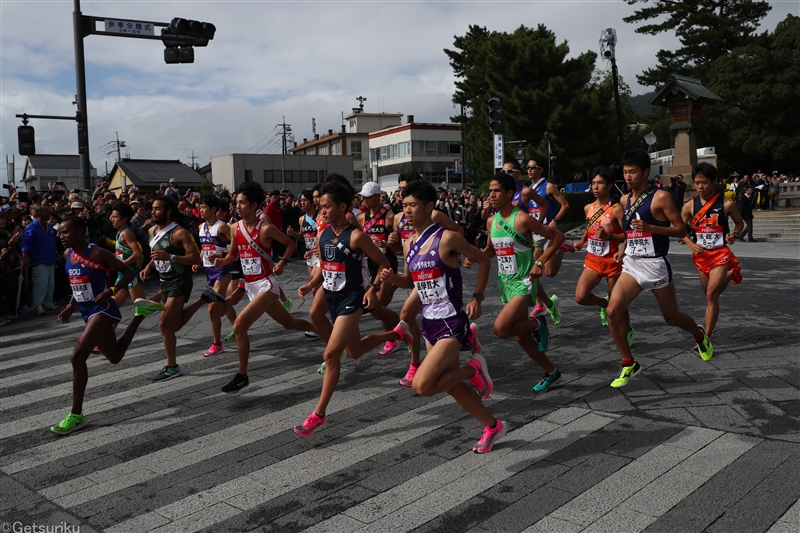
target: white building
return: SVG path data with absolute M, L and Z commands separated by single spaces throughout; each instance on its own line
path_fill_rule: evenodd
M 38 191 L 48 191 L 48 183 L 59 181 L 64 182 L 68 190 L 84 188 L 81 182 L 80 155 L 56 155 L 42 154 L 27 156 L 23 172 L 22 181 L 26 189 L 32 186 Z M 93 185 L 97 174 L 94 167 L 90 165 L 90 176 Z
M 423 123 L 414 122 L 414 115 L 408 115 L 407 123 L 382 129 L 369 135 L 370 157 L 370 167 L 369 178 L 374 181 L 373 170 L 377 166 L 377 180 L 383 190 L 391 195 L 397 188 L 397 178 L 401 172 L 416 172 L 423 175 L 426 180 L 437 187 L 446 182 L 449 189 L 461 190 L 461 177 L 453 178 L 453 171 L 456 166 L 461 168 L 462 138 L 461 130 L 459 124 Z
M 654 179 L 659 176 L 662 184 L 669 184 L 669 179 L 668 170 L 672 165 L 674 154 L 674 149 L 668 149 L 650 153 L 651 164 L 650 171 L 650 179 Z M 714 147 L 705 147 L 696 149 L 698 163 L 705 162 L 709 163 L 717 168 L 717 157 Z M 684 176 L 684 183 L 691 183 L 691 176 Z
M 335 156 L 317 155 L 301 157 L 277 154 L 229 154 L 211 157 L 211 174 L 214 185 L 219 188 L 226 188 L 233 193 L 237 186 L 246 181 L 256 181 L 266 190 L 287 189 L 296 195 L 303 190 L 322 182 L 329 173 L 337 173 L 353 180 L 353 158 L 349 156 Z

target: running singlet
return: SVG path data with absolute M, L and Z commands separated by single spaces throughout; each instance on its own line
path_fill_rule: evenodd
M 175 230 L 178 226 L 174 222 L 160 230 L 156 227 L 156 233 L 150 242 L 151 250 L 163 250 L 171 255 L 184 255 L 185 251 L 173 244 L 172 236 Z M 161 282 L 182 277 L 187 273 L 191 274 L 188 270 L 187 266 L 167 260 L 154 260 Z
M 334 232 L 332 227 L 327 227 L 320 235 L 321 268 L 323 277 L 323 289 L 327 293 L 346 291 L 350 292 L 361 289 L 364 281 L 362 270 L 363 255 L 353 251 L 350 246 L 352 231 L 357 227 L 350 224 L 337 236 Z
M 529 214 L 538 220 L 543 224 L 548 224 L 558 213 L 560 209 L 560 205 L 558 201 L 552 198 L 547 195 L 547 186 L 549 182 L 546 179 L 542 178 L 536 183 L 531 186 L 537 194 L 546 200 L 548 205 L 547 215 L 545 220 L 541 220 L 541 213 L 542 207 L 531 199 L 530 204 Z
M 218 220 L 210 229 L 206 221 L 203 223 L 200 229 L 199 234 L 203 264 L 206 269 L 210 268 L 214 268 L 214 262 L 210 260 L 210 256 L 228 251 L 229 247 L 228 243 L 224 241 L 219 237 L 218 232 L 219 226 L 224 223 Z
M 717 249 L 726 246 L 725 238 L 729 232 L 729 227 L 727 217 L 724 211 L 724 199 L 722 195 L 717 195 L 717 199 L 693 228 L 697 238 L 697 244 L 703 248 L 709 250 Z M 699 213 L 704 206 L 701 202 L 700 196 L 696 196 L 693 200 L 693 213 Z
M 301 227 L 301 231 L 303 236 L 305 248 L 308 252 L 314 249 L 316 245 L 316 240 L 318 229 L 318 223 L 311 217 L 307 214 L 305 214 Z
M 530 202 L 531 205 L 526 205 L 526 204 L 523 198 L 523 192 L 524 186 L 521 182 L 517 182 L 516 187 L 514 194 L 512 198 L 512 205 L 516 208 L 527 214 L 531 214 L 531 216 L 535 216 L 531 212 L 531 206 L 534 205 L 533 202 Z
M 601 223 L 603 219 L 612 220 L 613 210 L 613 206 L 610 202 L 599 209 L 604 209 L 605 211 L 588 230 L 588 238 L 586 246 L 587 253 L 600 257 L 612 257 L 618 252 L 619 242 L 606 239 L 600 239 L 598 235 L 602 227 Z M 593 210 L 592 217 L 600 210 L 593 205 Z M 622 231 L 615 228 L 612 234 L 620 234 Z
M 647 196 L 637 208 L 634 215 L 630 217 L 627 216 L 631 203 L 631 194 L 628 195 L 623 217 L 623 227 L 626 237 L 626 255 L 634 257 L 661 257 L 666 256 L 669 250 L 669 237 L 652 233 L 633 230 L 629 222 L 634 219 L 639 219 L 653 226 L 668 227 L 670 223 L 657 220 L 653 217 L 651 210 L 651 203 L 658 189 L 652 187 L 647 191 Z
M 513 225 L 519 209 L 514 208 L 507 220 L 503 219 L 499 213 L 495 214 L 490 237 L 497 259 L 499 277 L 517 279 L 527 278 L 531 270 L 533 261 L 532 242 L 515 230 Z
M 123 262 L 125 261 L 133 255 L 133 251 L 129 248 L 121 241 L 121 237 L 125 232 L 132 231 L 131 228 L 127 227 L 117 234 L 115 248 L 115 254 L 118 259 Z M 141 258 L 133 265 L 129 265 L 137 272 L 143 267 L 143 258 Z M 141 253 L 141 246 L 137 244 Z
M 401 242 L 404 247 L 406 240 L 413 237 L 416 233 L 415 229 L 413 225 L 407 222 L 405 215 L 403 214 L 400 219 L 397 229 Z
M 116 302 L 112 299 L 107 303 L 101 306 L 92 301 L 108 288 L 109 270 L 104 266 L 88 259 L 95 244 L 88 244 L 84 255 L 80 255 L 71 248 L 68 251 L 65 266 L 73 296 L 85 321 L 95 314 L 103 312 L 119 314 Z
M 412 242 L 406 257 L 406 263 L 409 268 L 413 282 L 421 301 L 421 313 L 424 319 L 435 320 L 447 318 L 455 315 L 463 309 L 462 278 L 460 268 L 447 265 L 439 255 L 439 244 L 445 228 L 432 223 L 422 234 L 418 234 Z M 429 241 L 431 245 L 426 253 L 419 252 Z
M 326 223 L 325 224 L 322 214 L 318 214 L 316 221 L 317 229 L 318 234 L 320 234 L 331 225 Z
M 369 218 L 369 210 L 364 212 L 364 226 L 363 230 L 372 240 L 382 253 L 386 254 L 386 242 L 387 238 L 386 221 L 386 215 L 388 212 L 388 206 L 383 205 L 376 213 L 373 218 Z M 379 246 L 379 242 L 383 241 L 383 246 Z
M 242 232 L 247 230 L 242 221 L 236 224 L 236 229 L 235 240 L 242 267 L 242 274 L 245 282 L 250 283 L 266 278 L 272 274 L 271 261 L 271 248 L 266 248 L 261 244 L 260 231 L 263 221 L 258 218 L 253 230 L 247 232 L 251 239 L 255 242 L 268 257 L 263 256 L 252 246 L 247 238 Z

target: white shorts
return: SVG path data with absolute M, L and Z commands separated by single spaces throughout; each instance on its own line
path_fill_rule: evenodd
M 254 300 L 259 293 L 270 292 L 280 296 L 280 288 L 277 281 L 273 275 L 270 275 L 263 279 L 252 282 L 245 282 L 245 291 L 250 301 Z
M 312 268 L 320 266 L 320 261 L 318 257 L 319 256 L 313 255 L 311 256 L 313 257 L 306 259 L 306 263 L 309 268 Z
M 623 259 L 623 263 L 622 272 L 631 275 L 643 290 L 652 290 L 664 288 L 673 280 L 671 264 L 666 256 L 650 258 L 644 257 L 634 257 L 625 255 Z
M 549 243 L 549 239 L 545 237 L 539 235 L 534 233 L 533 238 L 534 242 L 534 246 L 542 251 L 544 251 Z

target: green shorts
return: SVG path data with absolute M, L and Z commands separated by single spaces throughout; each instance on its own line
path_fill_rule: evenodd
M 134 266 L 130 266 L 134 272 L 135 276 L 133 281 L 126 286 L 126 290 L 130 290 L 135 286 L 140 284 L 140 280 L 139 276 L 141 269 Z M 119 272 L 115 283 L 119 283 L 123 276 L 123 273 Z
M 193 285 L 193 280 L 190 272 L 189 275 L 182 275 L 160 280 L 162 292 L 162 303 L 166 302 L 167 298 L 183 296 L 185 302 L 188 302 L 191 296 Z
M 535 301 L 538 290 L 536 282 L 532 281 L 528 278 L 517 279 L 500 277 L 499 282 L 501 300 L 504 305 L 508 303 L 513 298 L 519 296 L 526 296 L 530 297 L 532 306 Z

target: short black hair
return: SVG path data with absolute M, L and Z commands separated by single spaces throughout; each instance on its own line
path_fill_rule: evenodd
M 518 160 L 509 158 L 504 161 L 504 165 L 509 164 L 513 165 L 514 170 L 521 170 L 521 168 Z
M 435 188 L 430 184 L 422 180 L 410 182 L 404 189 L 402 193 L 403 199 L 411 196 L 421 201 L 426 204 L 431 203 L 436 201 L 438 196 Z
M 85 232 L 86 228 L 86 222 L 84 218 L 72 215 L 63 217 L 61 224 L 67 223 L 71 223 L 75 229 L 76 229 L 80 232 Z
M 113 205 L 112 210 L 117 212 L 121 218 L 125 219 L 130 223 L 131 218 L 135 215 L 131 207 L 127 204 L 123 202 L 118 202 Z
M 321 195 L 328 195 L 337 205 L 346 204 L 349 206 L 352 202 L 354 197 L 352 187 L 348 188 L 345 184 L 335 180 L 326 183 L 321 192 Z
M 404 180 L 407 184 L 423 179 L 419 173 L 415 172 L 403 172 L 398 175 L 398 184 Z
M 218 210 L 222 208 L 222 203 L 220 199 L 216 196 L 212 194 L 207 194 L 202 196 L 201 202 L 210 208 Z
M 491 177 L 490 181 L 497 181 L 500 185 L 505 191 L 512 191 L 516 189 L 516 181 L 509 175 L 505 173 L 498 173 Z
M 242 183 L 236 190 L 236 194 L 244 194 L 250 204 L 256 203 L 259 207 L 264 201 L 266 197 L 264 191 L 261 186 L 254 182 L 251 181 Z
M 302 191 L 301 191 L 300 195 L 310 201 L 314 200 L 313 199 L 313 190 L 311 189 L 306 189 Z
M 540 166 L 544 169 L 546 169 L 547 162 L 546 158 L 545 158 L 540 155 L 536 153 L 535 153 L 528 157 L 527 161 L 534 161 L 536 162 L 538 166 Z
M 590 172 L 589 176 L 590 183 L 596 176 L 600 176 L 608 185 L 613 185 L 616 180 L 616 174 L 613 169 L 607 167 L 601 166 L 593 168 Z
M 692 175 L 693 180 L 699 173 L 709 179 L 712 183 L 716 181 L 717 177 L 717 170 L 714 166 L 706 162 L 702 162 L 694 167 Z
M 621 162 L 622 166 L 638 166 L 643 173 L 650 170 L 650 157 L 646 151 L 639 149 L 626 152 L 623 156 Z
M 325 183 L 328 184 L 335 182 L 340 184 L 346 187 L 350 191 L 351 197 L 354 197 L 356 193 L 355 190 L 349 180 L 345 177 L 336 173 L 332 173 L 325 177 Z M 325 194 L 324 192 L 321 194 Z

